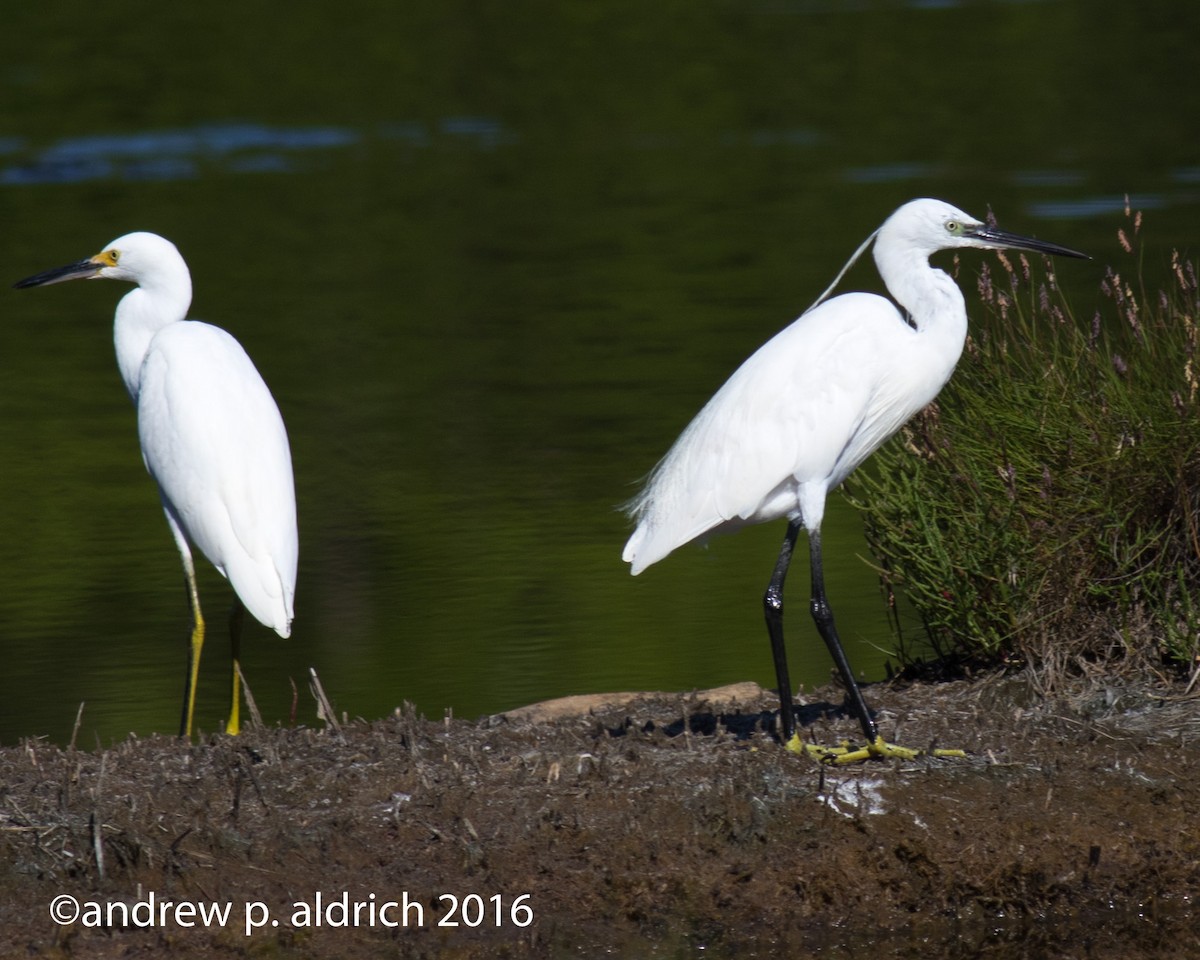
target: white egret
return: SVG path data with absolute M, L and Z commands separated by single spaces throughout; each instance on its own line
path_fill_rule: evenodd
M 238 341 L 223 329 L 199 321 L 185 321 L 193 292 L 186 262 L 171 242 L 150 232 L 135 232 L 118 238 L 93 257 L 20 280 L 16 288 L 34 287 L 75 279 L 107 278 L 132 282 L 137 286 L 122 298 L 115 311 L 114 338 L 119 371 L 136 408 L 139 438 L 145 466 L 157 484 L 166 518 L 182 559 L 193 620 L 180 734 L 191 737 L 199 662 L 205 634 L 189 541 L 196 546 L 230 582 L 236 594 L 230 625 L 233 662 L 232 703 L 226 732 L 236 734 L 239 727 L 239 655 L 243 608 L 282 637 L 290 636 L 298 557 L 298 542 L 293 474 L 288 440 L 281 414 L 263 379 Z
M 929 255 L 947 248 L 1018 249 L 1087 259 L 1086 255 L 1060 246 L 1000 231 L 939 200 L 918 199 L 901 206 L 868 238 L 817 302 L 745 361 L 687 427 L 650 476 L 642 492 L 626 508 L 637 524 L 622 553 L 635 575 L 689 541 L 785 517 L 788 528 L 763 602 L 778 684 L 781 741 L 802 750 L 796 737 L 783 631 L 783 584 L 801 526 L 807 531 L 811 562 L 811 614 L 836 666 L 868 743 L 863 750 L 838 755 L 844 760 L 883 755 L 914 755 L 883 741 L 853 676 L 836 630 L 823 579 L 820 529 L 827 495 L 911 417 L 932 401 L 951 375 L 964 346 L 968 321 L 963 295 L 950 275 L 929 265 Z M 895 301 L 869 293 L 850 293 L 824 300 L 873 239 L 877 269 Z

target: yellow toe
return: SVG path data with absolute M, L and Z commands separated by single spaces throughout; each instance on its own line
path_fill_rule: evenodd
M 925 750 L 909 748 L 889 743 L 879 736 L 874 741 L 856 749 L 851 748 L 847 741 L 836 747 L 828 747 L 804 742 L 797 733 L 785 744 L 785 748 L 791 752 L 810 756 L 822 762 L 840 765 L 862 762 L 871 759 L 892 759 L 911 760 L 923 756 L 930 756 L 940 758 L 964 758 L 968 755 L 961 749 L 939 749 Z

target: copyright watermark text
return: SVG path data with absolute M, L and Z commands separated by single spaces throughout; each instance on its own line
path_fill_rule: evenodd
M 311 898 L 274 908 L 263 901 L 189 901 L 161 897 L 152 891 L 133 900 L 116 899 L 108 901 L 80 899 L 66 893 L 55 897 L 48 906 L 51 921 L 65 925 L 77 923 L 90 928 L 214 928 L 237 927 L 248 937 L 260 930 L 285 926 L 295 929 L 319 928 L 350 928 L 501 927 L 524 928 L 533 924 L 535 916 L 529 893 L 516 896 L 442 893 L 426 900 L 412 896 L 406 891 L 389 898 L 372 893 L 361 899 L 354 899 L 346 892 L 331 895 L 318 892 Z

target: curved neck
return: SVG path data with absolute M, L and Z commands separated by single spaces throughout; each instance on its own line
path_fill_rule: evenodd
M 124 296 L 117 306 L 114 321 L 114 342 L 120 373 L 132 400 L 136 403 L 140 386 L 140 375 L 142 364 L 154 336 L 166 325 L 184 320 L 191 300 L 191 283 L 185 267 L 182 278 L 176 276 L 171 284 L 145 285 L 136 288 Z
M 967 332 L 967 318 L 965 300 L 958 286 L 947 273 L 930 265 L 927 252 L 897 243 L 887 243 L 888 238 L 881 235 L 874 250 L 878 270 L 890 294 L 909 314 L 918 333 L 944 353 L 951 369 L 961 354 Z

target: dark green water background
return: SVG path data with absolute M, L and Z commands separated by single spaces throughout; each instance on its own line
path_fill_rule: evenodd
M 991 206 L 1003 226 L 1094 252 L 1099 261 L 1061 267 L 1080 316 L 1090 318 L 1127 192 L 1147 215 L 1147 280 L 1163 276 L 1171 246 L 1192 247 L 1200 186 L 1195 65 L 1200 8 L 1186 3 L 1054 2 L 516 2 L 87 4 L 73 1 L 6 6 L 0 59 L 0 371 L 0 743 L 39 734 L 64 743 L 83 700 L 82 744 L 176 728 L 188 623 L 178 559 L 138 452 L 133 414 L 114 367 L 110 320 L 121 286 L 89 282 L 18 293 L 9 282 L 92 253 L 133 228 L 158 231 L 178 243 L 194 274 L 193 315 L 228 327 L 256 360 L 289 423 L 298 487 L 302 549 L 294 636 L 286 643 L 256 624 L 246 638 L 245 671 L 267 720 L 287 723 L 297 682 L 300 722 L 314 722 L 306 671 L 315 666 L 339 711 L 376 718 L 408 699 L 429 715 L 474 716 L 561 694 L 621 689 L 683 689 L 772 676 L 759 599 L 783 530 L 776 525 L 682 551 L 633 580 L 619 558 L 628 524 L 615 509 L 734 366 L 814 299 L 861 240 L 900 202 L 939 195 L 980 216 Z M 853 663 L 878 677 L 892 638 L 856 516 L 835 496 L 826 528 L 829 584 Z M 204 665 L 197 722 L 212 731 L 226 712 L 225 582 L 204 563 L 200 588 L 214 632 Z M 805 573 L 792 576 L 794 680 L 822 682 L 830 668 L 805 616 Z M 853 286 L 878 287 L 870 266 L 852 272 Z M 968 291 L 982 253 L 964 258 Z

